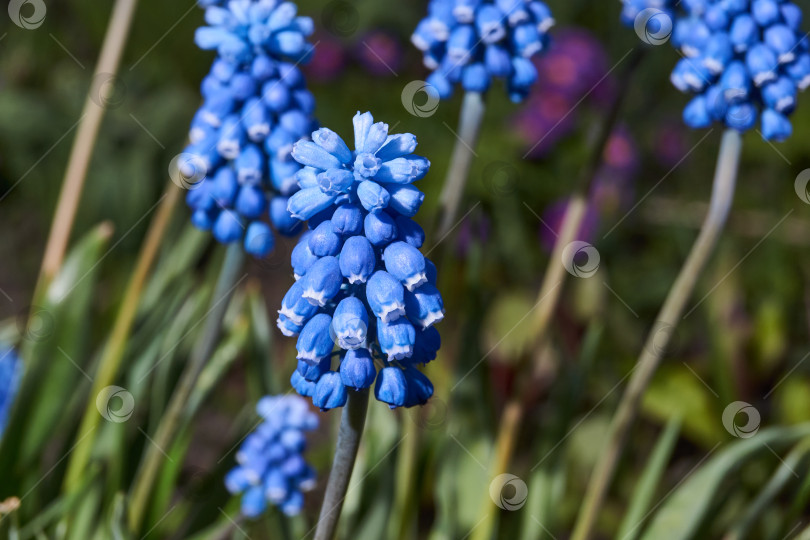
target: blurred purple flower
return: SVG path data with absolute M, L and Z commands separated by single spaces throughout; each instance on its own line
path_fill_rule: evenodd
M 359 62 L 367 71 L 376 76 L 383 77 L 396 76 L 402 61 L 403 49 L 398 40 L 391 34 L 382 30 L 374 30 L 365 35 L 363 39 L 356 45 L 356 55 Z
M 316 35 L 313 40 L 316 44 L 313 56 L 309 63 L 303 68 L 308 79 L 319 82 L 329 82 L 337 78 L 343 71 L 346 65 L 346 51 L 343 43 L 339 40 L 327 34 Z
M 587 30 L 576 28 L 569 28 L 555 34 L 551 47 L 546 55 L 535 60 L 541 83 L 541 91 L 548 89 L 560 91 L 576 101 L 592 90 L 608 71 L 609 64 L 604 45 Z
M 560 140 L 571 133 L 575 126 L 575 115 L 570 113 L 574 104 L 566 94 L 555 91 L 546 91 L 533 95 L 519 113 L 513 117 L 512 128 L 527 145 L 530 158 L 535 159 L 541 158 L 548 154 L 557 144 Z
M 686 131 L 684 127 L 678 123 L 666 123 L 657 130 L 654 140 L 653 153 L 656 158 L 661 165 L 666 168 L 673 168 L 679 164 L 687 154 L 690 148 Z
M 635 142 L 626 127 L 621 125 L 617 127 L 608 140 L 603 154 L 604 166 L 614 169 L 621 173 L 628 175 L 634 175 L 637 171 L 639 167 L 639 153 Z
M 633 188 L 634 180 L 640 166 L 639 152 L 636 143 L 625 126 L 619 126 L 608 140 L 603 156 L 603 165 L 598 172 L 590 194 L 590 199 L 601 216 L 613 214 L 620 209 L 626 207 L 633 199 Z
M 542 223 L 539 229 L 539 238 L 542 247 L 550 252 L 553 248 L 561 229 L 562 223 L 569 205 L 569 199 L 565 198 L 554 202 L 543 212 Z M 586 210 L 584 218 L 575 239 L 590 243 L 595 236 L 599 225 L 599 214 L 594 204 L 589 201 Z

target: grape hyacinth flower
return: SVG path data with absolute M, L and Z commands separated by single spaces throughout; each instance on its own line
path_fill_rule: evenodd
M 344 406 L 349 392 L 371 387 L 376 381 L 375 397 L 392 408 L 426 403 L 434 391 L 430 381 L 414 367 L 434 360 L 440 345 L 439 332 L 432 326 L 444 317 L 443 299 L 436 287 L 436 267 L 418 251 L 426 238 L 420 226 L 411 219 L 417 212 L 425 196 L 412 184 L 427 174 L 430 164 L 426 158 L 413 154 L 418 142 L 412 134 L 388 134 L 388 124 L 375 123 L 370 112 L 354 116 L 354 151 L 334 132 L 324 127 L 312 133 L 312 140 L 297 141 L 291 155 L 304 167 L 296 174 L 301 190 L 290 197 L 288 209 L 295 218 L 308 222 L 309 228 L 292 252 L 292 265 L 296 280 L 282 301 L 277 324 L 283 335 L 297 336 L 298 366 L 290 383 L 302 395 L 312 397 L 314 404 L 324 410 Z M 383 367 L 378 372 L 375 360 Z
M 424 66 L 433 71 L 427 80 L 443 99 L 451 96 L 454 84 L 460 83 L 467 92 L 486 92 L 494 78 L 506 79 L 509 97 L 515 102 L 520 102 L 527 96 L 532 85 L 537 79 L 537 72 L 530 59 L 536 54 L 545 49 L 548 43 L 547 31 L 555 24 L 550 9 L 541 0 L 431 0 L 428 7 L 428 16 L 419 23 L 411 38 L 412 43 L 423 52 Z
M 306 39 L 313 31 L 311 18 L 298 16 L 294 3 L 271 0 L 232 0 L 228 2 L 209 1 L 199 3 L 206 8 L 205 18 L 208 25 L 197 29 L 195 40 L 200 49 L 217 50 L 217 56 L 201 87 L 203 103 L 192 122 L 189 135 L 190 143 L 177 162 L 184 186 L 190 189 L 186 199 L 193 212 L 192 223 L 201 230 L 210 230 L 218 241 L 224 243 L 242 242 L 246 251 L 257 257 L 266 256 L 274 247 L 271 223 L 280 234 L 291 235 L 297 232 L 299 223 L 286 212 L 287 199 L 298 189 L 294 176 L 301 167 L 289 156 L 293 143 L 310 132 L 316 124 L 312 116 L 315 104 L 298 65 L 311 57 L 311 48 Z
M 269 504 L 277 506 L 287 515 L 297 515 L 303 507 L 303 492 L 310 490 L 315 486 L 315 471 L 307 464 L 302 455 L 306 448 L 305 432 L 316 429 L 318 425 L 318 416 L 312 412 L 304 399 L 294 395 L 266 396 L 259 401 L 256 408 L 263 421 L 243 442 L 236 456 L 238 465 L 225 476 L 225 484 L 229 492 L 242 495 L 241 511 L 246 517 L 253 518 L 263 513 Z
M 802 14 L 800 8 L 789 0 L 696 0 L 684 3 L 685 15 L 676 20 L 671 41 L 684 55 L 672 72 L 671 81 L 680 91 L 697 94 L 685 108 L 683 115 L 685 123 L 693 128 L 707 127 L 714 122 L 721 122 L 729 128 L 742 132 L 752 129 L 759 121 L 761 134 L 765 140 L 783 141 L 792 134 L 792 126 L 788 116 L 795 110 L 798 92 L 810 86 L 810 55 L 807 42 L 800 29 Z
M 4 345 L 0 345 L 0 438 L 1 438 L 11 411 L 21 378 L 23 365 L 15 350 Z

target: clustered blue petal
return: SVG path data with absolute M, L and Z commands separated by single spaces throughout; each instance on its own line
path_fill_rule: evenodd
M 530 58 L 548 46 L 547 31 L 555 24 L 550 9 L 541 0 L 431 0 L 428 7 L 428 16 L 419 23 L 411 38 L 412 43 L 424 53 L 423 62 L 432 72 L 427 80 L 436 90 L 442 99 L 450 97 L 455 83 L 460 83 L 467 92 L 487 92 L 493 78 L 506 79 L 509 96 L 515 102 L 520 102 L 529 94 L 530 88 L 537 78 L 537 71 Z
M 670 24 L 674 17 L 674 9 L 678 0 L 622 0 L 622 8 L 621 19 L 622 23 L 630 27 L 634 27 L 637 22 L 637 18 L 646 10 L 655 10 L 662 13 L 668 17 Z M 666 24 L 663 19 L 658 19 L 653 16 L 653 12 L 647 12 L 651 15 L 644 22 L 648 24 Z M 649 32 L 656 34 L 661 29 L 660 28 L 647 28 Z
M 303 507 L 303 493 L 313 488 L 315 484 L 315 470 L 306 463 L 303 457 L 306 446 L 305 432 L 318 428 L 318 416 L 310 410 L 306 400 L 294 395 L 264 396 L 257 404 L 257 411 L 264 421 L 244 440 L 236 456 L 238 465 L 225 476 L 226 488 L 233 494 L 242 494 L 241 512 L 248 517 L 257 517 L 266 510 L 268 503 L 277 506 L 287 515 L 297 515 Z
M 345 405 L 349 392 L 372 387 L 376 380 L 375 397 L 391 407 L 423 405 L 434 393 L 430 381 L 414 366 L 433 361 L 442 341 L 433 325 L 444 318 L 443 300 L 436 286 L 435 266 L 418 251 L 424 240 L 424 232 L 413 219 L 425 196 L 412 184 L 427 174 L 430 164 L 426 158 L 413 154 L 418 142 L 412 134 L 389 134 L 387 123 L 375 123 L 370 112 L 354 116 L 354 150 L 335 132 L 323 127 L 294 145 L 291 156 L 304 166 L 296 175 L 301 190 L 290 197 L 288 209 L 294 217 L 308 222 L 309 230 L 302 235 L 290 258 L 296 280 L 284 297 L 276 324 L 284 335 L 297 337 L 298 366 L 290 382 L 302 396 L 312 397 L 314 405 L 326 410 Z M 383 367 L 378 371 L 375 360 Z
M 759 122 L 761 134 L 767 140 L 783 141 L 791 135 L 792 127 L 789 117 L 795 108 L 798 92 L 810 85 L 810 53 L 807 40 L 800 28 L 802 16 L 801 9 L 790 0 L 692 0 L 682 3 L 685 13 L 675 21 L 672 42 L 684 55 L 671 74 L 672 83 L 681 91 L 696 94 L 682 113 L 685 121 L 692 128 L 706 127 L 715 122 L 721 122 L 730 128 L 743 132 L 753 128 Z
M 287 212 L 288 198 L 299 189 L 294 175 L 301 167 L 290 155 L 293 143 L 311 132 L 317 126 L 313 116 L 315 101 L 298 66 L 312 54 L 306 39 L 313 31 L 311 18 L 298 16 L 295 4 L 276 0 L 200 0 L 208 26 L 197 29 L 195 41 L 200 48 L 217 51 L 217 57 L 202 84 L 201 90 L 204 101 L 192 122 L 189 135 L 190 143 L 178 160 L 178 169 L 189 191 L 186 200 L 193 212 L 192 223 L 201 230 L 210 230 L 221 243 L 242 242 L 246 251 L 257 257 L 267 256 L 275 246 L 271 224 L 281 235 L 295 235 L 301 224 Z
M 17 393 L 22 375 L 23 365 L 15 350 L 4 345 L 0 345 L 0 439 L 1 439 Z

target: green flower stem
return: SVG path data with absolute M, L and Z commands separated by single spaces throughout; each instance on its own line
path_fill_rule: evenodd
M 63 261 L 95 144 L 106 108 L 104 104 L 107 96 L 97 96 L 92 93 L 98 89 L 92 86 L 86 98 L 82 114 L 78 122 L 78 131 L 72 147 L 55 214 L 51 227 L 40 272 L 35 299 L 47 289 L 47 285 L 56 275 Z M 115 77 L 126 42 L 138 0 L 117 0 L 114 6 L 93 78 L 100 76 Z
M 71 454 L 64 483 L 64 492 L 74 492 L 83 481 L 94 441 L 93 433 L 98 426 L 101 417 L 95 405 L 96 396 L 105 388 L 113 384 L 124 355 L 146 279 L 159 250 L 160 245 L 168 226 L 172 212 L 179 198 L 180 190 L 170 183 L 160 201 L 158 210 L 150 226 L 117 314 L 109 340 L 106 345 L 93 384 L 80 428 L 77 432 L 77 438 L 84 434 L 91 434 L 77 441 L 75 448 Z
M 348 389 L 348 400 L 342 412 L 341 420 L 334 458 L 315 534 L 315 540 L 332 540 L 335 535 L 342 507 L 346 494 L 354 465 L 366 419 L 369 397 L 369 389 L 365 389 L 358 391 Z
M 458 211 L 475 153 L 479 133 L 485 110 L 483 95 L 477 92 L 466 92 L 464 96 L 456 141 L 451 160 L 439 201 L 440 207 L 438 217 L 438 226 L 437 235 L 439 239 L 444 238 L 454 227 Z
M 614 100 L 607 108 L 608 112 L 596 129 L 589 159 L 583 168 L 577 187 L 570 199 L 544 275 L 534 308 L 534 313 L 529 322 L 534 337 L 532 350 L 541 350 L 546 346 L 551 319 L 556 310 L 567 273 L 562 262 L 564 249 L 575 240 L 586 213 L 588 195 L 602 163 L 605 148 L 614 128 L 635 72 L 646 54 L 647 48 L 639 47 L 628 53 L 629 59 L 620 80 Z M 498 432 L 489 472 L 491 479 L 506 473 L 512 458 L 524 415 L 524 405 L 532 376 L 526 376 L 519 380 L 517 387 L 505 405 L 498 426 Z M 481 510 L 482 520 L 475 528 L 472 535 L 473 540 L 488 540 L 492 538 L 498 512 L 487 493 Z M 528 364 L 533 355 L 524 355 L 516 368 L 516 373 L 525 373 L 532 367 Z
M 192 351 L 190 360 L 170 401 L 168 408 L 160 422 L 153 440 L 146 447 L 146 453 L 137 472 L 131 494 L 129 510 L 129 524 L 132 532 L 139 531 L 147 509 L 150 494 L 164 457 L 164 453 L 172 444 L 178 429 L 182 422 L 184 410 L 200 375 L 212 354 L 219 339 L 223 319 L 231 297 L 237 285 L 243 277 L 244 252 L 241 243 L 233 243 L 228 246 L 222 266 L 211 301 L 211 306 L 207 314 L 204 328 Z
M 594 469 L 572 538 L 576 540 L 585 540 L 592 537 L 597 518 L 625 445 L 628 433 L 637 415 L 641 399 L 659 364 L 670 337 L 681 318 L 684 308 L 694 289 L 697 281 L 714 249 L 726 221 L 733 200 L 742 142 L 740 134 L 730 129 L 724 133 L 718 156 L 709 211 L 699 235 L 658 316 L 656 324 L 648 336 L 641 354 L 612 421 L 608 441 Z

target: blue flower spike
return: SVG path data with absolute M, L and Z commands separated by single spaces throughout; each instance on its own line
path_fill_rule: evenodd
M 443 301 L 435 286 L 436 268 L 419 250 L 424 241 L 424 231 L 413 219 L 424 197 L 413 184 L 426 176 L 431 162 L 415 153 L 417 142 L 412 134 L 390 134 L 388 124 L 376 122 L 370 113 L 357 113 L 353 120 L 354 128 L 353 149 L 334 131 L 322 127 L 293 145 L 292 155 L 303 167 L 295 174 L 300 190 L 288 199 L 289 213 L 307 221 L 309 230 L 302 235 L 290 258 L 296 279 L 282 301 L 277 323 L 284 336 L 297 336 L 298 366 L 290 382 L 299 394 L 312 398 L 314 406 L 327 410 L 345 405 L 349 392 L 375 387 L 376 398 L 392 407 L 407 407 L 424 404 L 433 392 L 429 379 L 415 368 L 435 359 L 441 342 L 434 325 L 444 317 Z
M 452 95 L 454 85 L 458 83 L 467 91 L 483 93 L 489 89 L 493 78 L 505 79 L 510 100 L 517 103 L 526 99 L 538 73 L 529 59 L 548 48 L 549 39 L 547 32 L 555 23 L 547 4 L 540 0 L 431 0 L 428 6 L 428 16 L 419 23 L 411 38 L 413 45 L 422 52 L 424 65 L 432 71 L 427 80 L 443 100 Z
M 318 425 L 318 416 L 310 408 L 305 399 L 295 395 L 264 396 L 257 404 L 257 411 L 264 421 L 246 437 L 236 455 L 237 466 L 225 476 L 225 487 L 233 494 L 242 494 L 241 512 L 248 518 L 257 518 L 271 505 L 279 507 L 284 514 L 292 516 L 300 513 L 303 506 L 303 492 L 313 489 L 315 485 L 315 471 L 307 464 L 302 455 L 306 449 L 306 432 L 316 429 Z
M 295 176 L 302 166 L 291 157 L 292 144 L 317 126 L 313 118 L 314 100 L 297 65 L 307 60 L 311 53 L 307 38 L 314 30 L 311 18 L 298 16 L 295 3 L 259 0 L 201 1 L 197 3 L 205 9 L 206 26 L 197 29 L 194 42 L 202 49 L 216 51 L 217 56 L 201 87 L 203 103 L 192 122 L 189 137 L 191 143 L 177 160 L 180 177 L 178 183 L 189 190 L 186 201 L 192 212 L 192 223 L 201 230 L 211 230 L 216 240 L 222 243 L 242 242 L 247 253 L 261 259 L 271 253 L 275 245 L 273 227 L 280 235 L 291 236 L 298 232 L 299 220 L 288 211 L 288 198 L 300 189 Z
M 672 43 L 683 55 L 671 74 L 671 81 L 680 91 L 696 95 L 685 107 L 683 114 L 684 122 L 692 128 L 705 128 L 717 122 L 743 133 L 759 125 L 759 132 L 765 140 L 782 141 L 791 136 L 792 126 L 789 117 L 796 106 L 797 93 L 810 86 L 810 47 L 800 28 L 802 10 L 790 0 L 695 0 L 677 3 L 670 0 L 624 0 L 622 20 L 631 27 L 638 24 L 637 18 L 644 17 L 648 24 L 669 20 Z M 644 12 L 662 12 L 663 16 L 645 17 Z M 656 28 L 647 28 L 648 32 L 655 34 Z

